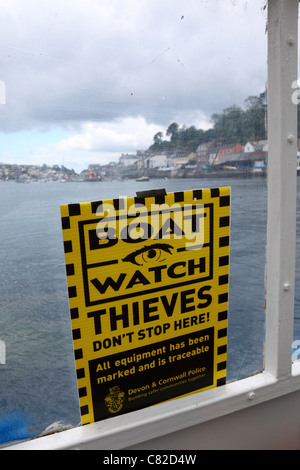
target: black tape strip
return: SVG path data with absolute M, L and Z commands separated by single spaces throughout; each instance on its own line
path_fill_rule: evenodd
M 155 203 L 158 204 L 164 204 L 165 202 L 165 195 L 158 195 L 156 196 L 155 197 Z
M 149 190 L 139 191 L 136 192 L 136 196 L 139 198 L 153 197 L 160 196 L 164 196 L 167 194 L 165 189 L 163 188 L 161 189 L 153 189 Z
M 145 198 L 141 197 L 135 197 L 134 200 L 135 205 L 141 205 L 145 206 Z

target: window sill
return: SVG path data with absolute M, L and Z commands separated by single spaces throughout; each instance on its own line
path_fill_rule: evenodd
M 300 389 L 300 362 L 292 365 L 292 376 L 277 381 L 270 373 L 264 372 L 217 388 L 176 399 L 151 407 L 117 417 L 50 435 L 11 445 L 4 449 L 11 450 L 29 450 L 98 449 L 113 450 L 122 449 L 202 423 L 267 401 L 296 391 Z

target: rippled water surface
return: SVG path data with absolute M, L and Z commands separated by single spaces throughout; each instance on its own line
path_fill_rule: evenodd
M 89 183 L 41 183 L 19 184 L 12 182 L 0 182 L 0 204 L 1 232 L 0 257 L 1 261 L 0 282 L 1 288 L 0 339 L 6 343 L 6 365 L 0 365 L 0 436 L 7 435 L 10 424 L 14 429 L 13 439 L 37 435 L 54 422 L 75 426 L 80 422 L 70 326 L 60 219 L 60 204 L 98 200 L 134 195 L 137 190 L 165 187 L 168 192 L 208 187 L 231 186 L 231 237 L 228 357 L 228 380 L 235 380 L 261 369 L 263 365 L 264 317 L 264 275 L 266 228 L 267 194 L 266 181 L 262 177 L 253 179 L 153 180 L 142 184 L 134 181 Z M 295 337 L 300 327 L 296 314 Z M 296 297 L 296 312 L 299 305 L 300 299 Z

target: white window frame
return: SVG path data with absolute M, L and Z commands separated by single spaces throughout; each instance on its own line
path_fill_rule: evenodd
M 265 361 L 264 370 L 256 375 L 210 390 L 198 393 L 117 417 L 10 446 L 8 449 L 122 449 L 224 416 L 235 411 L 243 410 L 257 404 L 300 390 L 300 363 L 292 363 L 295 271 L 297 170 L 297 107 L 292 102 L 292 84 L 297 78 L 298 50 L 298 0 L 268 0 L 268 143 L 269 147 L 268 178 L 267 260 L 266 267 L 266 316 Z

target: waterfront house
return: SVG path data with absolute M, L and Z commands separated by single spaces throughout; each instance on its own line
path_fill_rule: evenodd
M 217 162 L 223 157 L 226 155 L 230 154 L 234 154 L 239 153 L 243 151 L 243 147 L 242 144 L 238 143 L 234 143 L 236 144 L 231 144 L 225 145 L 219 148 L 217 152 Z
M 215 145 L 213 142 L 204 142 L 199 145 L 196 150 L 196 159 L 199 164 L 207 164 L 209 160 L 209 156 L 211 151 L 214 149 Z
M 222 168 L 230 167 L 231 169 L 235 169 L 256 171 L 261 171 L 265 169 L 267 162 L 267 152 L 241 152 L 237 153 L 231 154 L 226 154 L 221 157 L 214 165 Z
M 119 159 L 119 164 L 125 167 L 129 167 L 134 165 L 137 163 L 138 159 L 137 155 L 133 154 L 122 154 Z
M 249 141 L 245 144 L 244 148 L 244 152 L 267 152 L 268 150 L 268 141 L 266 140 L 260 140 L 258 141 Z
M 146 159 L 146 167 L 149 168 L 159 168 L 166 167 L 167 165 L 167 156 L 164 154 L 157 154 L 151 156 Z

